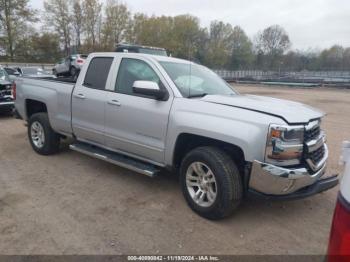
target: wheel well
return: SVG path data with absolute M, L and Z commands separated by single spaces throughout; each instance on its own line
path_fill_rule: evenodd
M 205 146 L 211 146 L 219 148 L 226 152 L 234 161 L 242 174 L 244 174 L 244 170 L 246 163 L 244 154 L 243 150 L 239 147 L 235 145 L 218 140 L 206 137 L 190 134 L 185 133 L 180 135 L 177 139 L 174 153 L 174 157 L 173 162 L 175 168 L 179 168 L 182 160 L 187 153 L 193 149 L 198 147 Z
M 45 104 L 39 101 L 33 100 L 26 100 L 26 106 L 27 118 L 29 119 L 33 114 L 41 112 L 47 112 L 47 108 Z

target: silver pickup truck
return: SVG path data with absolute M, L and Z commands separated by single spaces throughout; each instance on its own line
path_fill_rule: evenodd
M 249 195 L 272 199 L 294 199 L 309 196 L 334 187 L 338 182 L 337 176 L 324 178 L 328 153 L 324 133 L 321 129 L 322 112 L 300 103 L 260 96 L 241 95 L 208 68 L 183 60 L 162 56 L 125 53 L 94 53 L 89 56 L 81 71 L 76 83 L 65 83 L 54 80 L 18 79 L 15 106 L 22 118 L 28 122 L 28 136 L 33 149 L 40 154 L 46 155 L 58 152 L 61 138 L 73 138 L 71 149 L 121 166 L 152 177 L 165 168 L 179 175 L 184 196 L 190 207 L 201 216 L 211 219 L 219 219 L 229 215 L 237 208 L 244 197 Z

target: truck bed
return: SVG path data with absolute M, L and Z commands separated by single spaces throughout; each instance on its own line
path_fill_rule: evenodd
M 28 79 L 43 80 L 50 81 L 66 83 L 71 83 L 75 84 L 76 83 L 76 79 L 75 81 L 72 77 L 57 77 L 59 78 L 45 77 L 38 78 L 32 77 L 23 77 L 21 78 Z
M 23 119 L 27 120 L 27 113 L 24 106 L 32 100 L 41 102 L 47 106 L 47 110 L 49 115 L 50 123 L 53 129 L 60 133 L 68 135 L 72 135 L 71 120 L 71 98 L 75 83 L 70 78 L 70 81 L 64 78 L 45 78 L 41 79 L 35 78 L 20 78 L 16 80 L 17 88 L 17 93 L 16 106 L 17 110 Z M 24 97 L 26 101 L 23 101 Z

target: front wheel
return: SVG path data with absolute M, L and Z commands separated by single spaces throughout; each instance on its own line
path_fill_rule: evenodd
M 60 143 L 60 138 L 58 134 L 54 132 L 54 131 L 50 125 L 47 113 L 36 113 L 31 116 L 28 122 L 28 137 L 32 147 L 38 154 L 45 155 L 50 155 L 58 152 Z
M 220 219 L 229 216 L 240 204 L 243 194 L 243 189 L 240 172 L 231 157 L 220 149 L 213 147 L 201 147 L 193 150 L 183 159 L 180 170 L 180 177 L 183 194 L 187 202 L 193 211 L 206 218 L 214 220 Z

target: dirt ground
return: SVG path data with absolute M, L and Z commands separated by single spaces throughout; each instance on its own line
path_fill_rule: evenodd
M 0 115 L 0 254 L 249 254 L 324 254 L 326 250 L 330 225 L 337 193 L 337 188 L 307 199 L 289 202 L 273 202 L 245 200 L 239 210 L 230 218 L 216 222 L 205 220 L 192 212 L 183 199 L 177 179 L 167 174 L 152 179 L 72 151 L 64 147 L 58 155 L 47 157 L 37 155 L 30 147 L 23 121 Z M 329 173 L 336 173 L 340 171 L 338 164 L 342 139 L 350 139 L 350 90 L 272 88 L 242 85 L 236 87 L 240 92 L 277 97 L 303 102 L 322 109 L 328 113 L 323 125 L 328 135 L 328 144 L 330 148 Z

